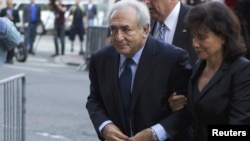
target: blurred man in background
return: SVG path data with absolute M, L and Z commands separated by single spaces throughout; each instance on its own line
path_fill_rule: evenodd
M 88 4 L 86 5 L 85 6 L 87 16 L 88 20 L 88 26 L 93 26 L 94 24 L 94 18 L 96 17 L 97 13 L 97 8 L 95 4 L 94 5 L 93 0 L 88 0 Z
M 84 54 L 83 49 L 83 44 L 85 32 L 85 24 L 87 19 L 86 18 L 86 12 L 83 6 L 80 5 L 80 0 L 75 0 L 76 4 L 73 7 L 70 12 L 70 16 L 74 17 L 73 18 L 72 24 L 71 26 L 69 38 L 71 42 L 71 52 L 75 51 L 74 50 L 74 46 L 75 36 L 77 35 L 79 36 L 80 44 L 80 48 L 79 55 L 83 55 Z
M 179 0 L 141 0 L 145 2 L 149 9 L 152 20 L 151 21 L 151 29 L 150 34 L 154 36 L 154 37 L 163 41 L 174 45 L 184 49 L 189 53 L 190 58 L 190 62 L 193 66 L 194 65 L 198 57 L 193 47 L 193 38 L 191 34 L 187 32 L 187 31 L 184 27 L 183 20 L 186 14 L 191 8 L 191 7 L 185 4 L 184 4 Z M 159 38 L 162 37 L 161 39 Z
M 33 49 L 33 47 L 37 33 L 36 29 L 37 27 L 41 22 L 41 12 L 40 8 L 36 3 L 35 5 L 35 0 L 30 0 L 30 4 L 25 7 L 23 12 L 24 12 L 23 16 L 24 32 L 24 42 L 26 47 L 28 48 L 29 54 L 35 55 L 35 53 Z

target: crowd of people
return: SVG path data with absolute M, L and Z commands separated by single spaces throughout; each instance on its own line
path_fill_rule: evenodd
M 81 0 L 75 0 L 75 4 L 71 7 L 64 4 L 62 0 L 50 0 L 47 6 L 49 10 L 53 13 L 55 18 L 54 23 L 53 36 L 55 51 L 51 56 L 52 57 L 65 54 L 65 44 L 66 32 L 65 28 L 66 20 L 71 18 L 72 22 L 70 26 L 69 39 L 71 43 L 71 53 L 74 49 L 75 36 L 78 35 L 80 43 L 80 47 L 79 54 L 82 55 L 84 54 L 83 46 L 84 40 L 84 35 L 86 34 L 88 26 L 93 26 L 94 24 L 93 22 L 97 15 L 97 6 L 90 0 L 88 2 L 86 5 L 81 5 Z M 42 24 L 41 17 L 42 10 L 35 0 L 30 0 L 29 4 L 24 6 L 22 10 L 23 10 L 23 16 L 19 18 L 19 11 L 13 8 L 13 0 L 6 0 L 7 7 L 1 9 L 0 16 L 2 17 L 6 17 L 14 23 L 15 27 L 17 23 L 20 22 L 20 18 L 22 18 L 22 27 L 24 35 L 23 43 L 28 53 L 35 56 L 35 49 L 34 44 L 36 40 L 37 36 L 37 30 L 38 26 Z M 6 63 L 13 64 L 14 60 L 14 49 L 10 49 L 7 54 Z M 65 12 L 70 8 L 70 12 L 69 17 L 65 17 Z M 60 45 L 58 42 L 59 39 Z

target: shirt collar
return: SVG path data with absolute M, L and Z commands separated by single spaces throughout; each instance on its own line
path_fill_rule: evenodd
M 139 49 L 141 50 L 138 50 L 134 56 L 132 58 L 135 64 L 138 65 L 142 52 L 144 48 L 144 46 Z M 126 57 L 124 55 L 120 54 L 120 63 L 119 68 L 122 68 L 126 59 Z
M 175 30 L 179 15 L 180 11 L 180 3 L 181 5 L 180 1 L 179 1 L 169 15 L 164 21 L 164 23 L 167 27 L 169 31 L 170 30 L 171 32 L 171 30 Z

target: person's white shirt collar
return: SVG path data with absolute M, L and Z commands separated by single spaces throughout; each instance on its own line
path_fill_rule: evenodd
M 178 23 L 179 14 L 180 12 L 180 8 L 181 4 L 180 1 L 179 1 L 171 12 L 168 16 L 164 21 L 164 23 L 167 27 L 166 35 L 168 36 L 165 36 L 165 41 L 170 43 L 172 44 L 173 39 L 177 23 Z M 158 21 L 158 26 L 160 26 L 159 22 Z

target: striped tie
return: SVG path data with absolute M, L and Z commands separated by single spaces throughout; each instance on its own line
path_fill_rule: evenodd
M 163 41 L 164 43 L 165 39 L 166 29 L 166 25 L 164 23 L 160 23 L 160 26 L 158 28 L 159 32 L 158 33 L 158 40 Z

